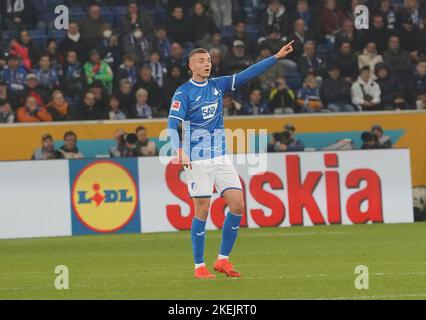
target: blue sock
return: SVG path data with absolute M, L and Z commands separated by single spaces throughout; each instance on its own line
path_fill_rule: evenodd
M 231 255 L 230 254 L 238 234 L 238 231 L 242 217 L 241 215 L 236 215 L 230 212 L 228 212 L 223 225 L 222 232 L 222 239 L 220 251 L 220 255 L 227 256 Z
M 196 218 L 194 218 L 192 223 L 191 230 L 191 235 L 193 252 L 195 264 L 205 263 L 204 262 L 204 251 L 205 235 L 205 231 L 206 221 L 203 221 Z

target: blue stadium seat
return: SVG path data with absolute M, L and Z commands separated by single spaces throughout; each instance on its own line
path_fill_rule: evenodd
M 234 28 L 231 26 L 225 26 L 221 28 L 221 34 L 223 38 L 230 39 L 232 36 L 234 32 Z

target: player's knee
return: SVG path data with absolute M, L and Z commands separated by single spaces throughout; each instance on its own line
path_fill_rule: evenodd
M 245 207 L 245 204 L 243 200 L 239 200 L 234 202 L 229 205 L 229 210 L 234 214 L 238 215 L 242 215 L 244 211 Z
M 201 201 L 196 204 L 195 209 L 196 217 L 201 219 L 206 220 L 208 215 L 209 208 L 210 202 L 208 201 Z

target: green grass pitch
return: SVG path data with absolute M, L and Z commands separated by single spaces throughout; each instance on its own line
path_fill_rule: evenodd
M 297 227 L 287 228 L 241 229 L 231 260 L 243 275 L 240 279 L 230 278 L 220 275 L 214 280 L 198 280 L 193 278 L 193 266 L 189 232 L 69 237 L 34 239 L 0 240 L 0 299 L 358 299 L 426 299 L 426 222 L 413 224 Z M 211 269 L 220 243 L 220 231 L 208 231 L 206 242 L 206 262 Z M 54 270 L 57 265 L 66 265 L 69 269 L 69 290 L 57 290 L 54 286 L 55 275 Z M 357 265 L 366 265 L 369 269 L 369 290 L 357 290 L 354 285 L 355 275 L 354 270 Z

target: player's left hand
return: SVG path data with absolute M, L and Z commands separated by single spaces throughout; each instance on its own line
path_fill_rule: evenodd
M 293 48 L 292 43 L 293 45 L 294 41 L 293 39 L 292 41 L 288 43 L 281 48 L 277 54 L 275 54 L 276 59 L 281 59 L 283 58 L 292 52 L 293 52 Z

